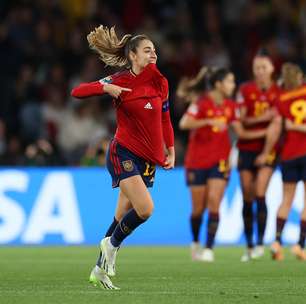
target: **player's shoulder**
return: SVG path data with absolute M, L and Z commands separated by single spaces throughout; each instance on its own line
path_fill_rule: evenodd
M 200 95 L 197 100 L 193 102 L 188 106 L 187 113 L 191 115 L 196 115 L 205 108 L 207 98 L 205 98 L 205 95 Z
M 255 81 L 250 80 L 250 81 L 243 82 L 240 86 L 239 88 L 240 92 L 245 93 L 247 93 L 253 91 L 257 89 L 257 85 L 256 85 Z
M 279 98 L 280 102 L 289 101 L 290 101 L 301 98 L 306 98 L 306 84 L 304 84 L 298 88 L 291 90 L 283 90 L 280 95 Z
M 206 94 L 201 94 L 203 95 L 200 95 L 196 102 L 196 104 L 200 107 L 198 108 L 209 107 L 209 105 L 210 105 L 212 101 L 210 97 Z
M 127 80 L 131 78 L 131 73 L 127 70 L 121 70 L 123 71 L 119 71 L 111 75 L 105 77 L 101 79 L 100 78 L 100 82 L 104 84 L 108 84 L 115 83 L 122 80 Z
M 280 95 L 281 94 L 283 90 L 281 86 L 275 82 L 271 85 L 271 86 L 269 91 L 277 95 Z

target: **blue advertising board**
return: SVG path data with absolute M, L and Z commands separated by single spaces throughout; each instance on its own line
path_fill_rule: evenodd
M 0 244 L 17 245 L 57 245 L 80 244 L 97 244 L 105 232 L 113 217 L 119 189 L 111 189 L 111 180 L 107 171 L 103 168 L 26 168 L 8 169 L 2 168 L 0 172 Z M 141 245 L 184 245 L 189 244 L 191 239 L 189 221 L 191 206 L 189 191 L 185 184 L 183 167 L 168 171 L 158 169 L 156 176 L 156 181 L 151 192 L 155 205 L 153 216 L 127 239 L 126 244 Z M 244 244 L 242 217 L 241 219 L 242 199 L 237 170 L 233 170 L 221 207 L 220 214 L 221 218 L 216 240 L 218 244 Z M 272 241 L 275 233 L 275 216 L 282 197 L 282 192 L 280 172 L 276 170 L 270 183 L 267 194 L 268 210 L 269 214 L 265 239 L 268 243 Z M 285 227 L 283 240 L 288 243 L 292 243 L 297 240 L 299 231 L 299 215 L 303 207 L 303 191 L 301 183 L 298 187 L 289 219 Z M 205 226 L 201 232 L 201 240 L 205 238 Z

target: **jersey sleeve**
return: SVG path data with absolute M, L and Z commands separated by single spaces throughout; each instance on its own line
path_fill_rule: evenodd
M 102 95 L 106 92 L 104 92 L 103 84 L 99 81 L 93 81 L 95 82 L 83 83 L 82 83 L 72 89 L 71 94 L 73 97 L 78 98 L 84 98 L 93 96 L 97 96 Z
M 201 102 L 201 100 L 199 100 L 196 102 L 191 104 L 188 108 L 186 112 L 186 114 L 195 118 L 196 119 L 201 119 L 206 117 L 205 104 L 204 102 Z
M 120 79 L 121 79 L 118 74 L 114 74 L 101 79 L 97 81 L 86 83 L 82 83 L 72 89 L 71 94 L 73 97 L 78 98 L 84 98 L 106 94 L 104 90 L 104 85 L 107 84 L 111 84 L 120 85 Z

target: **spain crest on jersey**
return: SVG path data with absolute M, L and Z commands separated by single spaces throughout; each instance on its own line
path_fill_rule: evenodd
M 123 167 L 126 172 L 129 172 L 133 171 L 134 167 L 133 162 L 131 160 L 127 160 L 122 162 Z

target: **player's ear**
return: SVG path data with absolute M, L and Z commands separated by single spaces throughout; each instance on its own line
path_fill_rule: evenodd
M 136 53 L 132 51 L 130 51 L 129 54 L 130 60 L 133 61 L 136 59 Z

